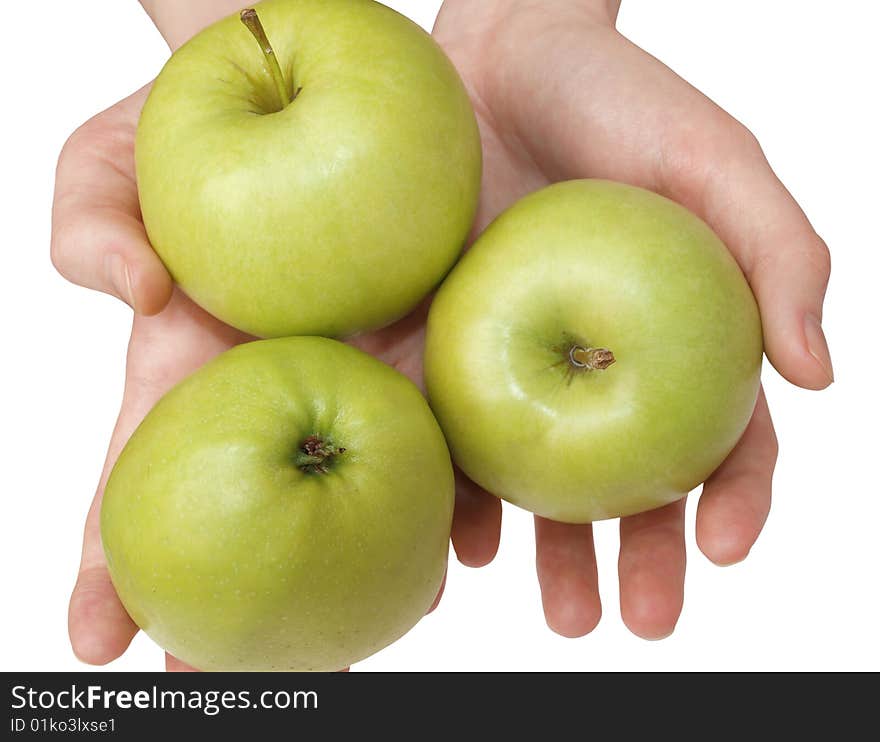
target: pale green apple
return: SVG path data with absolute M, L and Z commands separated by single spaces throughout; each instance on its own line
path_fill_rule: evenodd
M 489 491 L 544 517 L 575 523 L 632 514 L 675 501 L 707 478 L 737 443 L 753 411 L 759 386 L 762 351 L 761 323 L 753 295 L 733 257 L 708 226 L 684 208 L 649 191 L 611 182 L 586 180 L 555 184 L 521 200 L 492 223 L 445 281 L 429 314 L 425 367 L 428 395 L 456 461 L 466 474 Z
M 445 571 L 453 503 L 453 472 L 443 436 L 420 391 L 400 373 L 358 350 L 326 338 L 302 337 L 258 341 L 227 351 L 166 394 L 136 430 L 115 464 L 106 488 L 101 515 L 102 538 L 114 587 L 133 620 L 168 652 L 201 670 L 338 670 L 381 649 L 404 634 L 425 614 L 436 596 Z
M 274 53 L 266 54 L 237 14 L 208 27 L 175 52 L 158 77 L 143 110 L 136 137 L 136 165 L 141 208 L 149 239 L 176 281 L 193 300 L 225 322 L 257 336 L 313 335 L 340 336 L 382 326 L 406 314 L 442 280 L 457 258 L 471 226 L 480 189 L 481 153 L 478 129 L 467 92 L 454 67 L 431 37 L 407 18 L 372 0 L 267 0 L 254 6 Z

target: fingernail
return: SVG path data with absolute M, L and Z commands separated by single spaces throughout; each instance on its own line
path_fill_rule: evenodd
M 818 362 L 826 373 L 830 382 L 834 382 L 834 377 L 832 364 L 826 338 L 819 321 L 813 314 L 807 314 L 805 318 L 805 335 L 809 352 Z
M 653 642 L 657 642 L 662 641 L 672 636 L 675 630 L 674 626 L 672 629 L 665 633 L 656 635 L 639 635 L 643 640 Z
M 744 556 L 738 557 L 730 559 L 731 558 L 720 560 L 713 560 L 714 566 L 725 568 L 734 566 L 739 564 L 743 562 L 748 557 L 748 551 Z
M 117 254 L 111 254 L 105 257 L 105 269 L 110 281 L 118 296 L 136 310 L 130 270 L 121 256 Z

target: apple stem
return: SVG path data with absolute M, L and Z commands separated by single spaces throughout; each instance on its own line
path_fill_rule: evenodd
M 310 435 L 303 442 L 297 452 L 294 464 L 305 473 L 319 473 L 324 474 L 328 473 L 327 465 L 331 459 L 345 452 L 345 448 L 335 447 L 316 435 Z
M 603 348 L 588 348 L 578 345 L 573 345 L 569 352 L 569 358 L 571 365 L 579 369 L 594 370 L 604 370 L 614 363 L 616 359 L 610 350 Z
M 291 99 L 279 62 L 256 11 L 252 8 L 246 8 L 240 12 L 240 19 L 252 34 L 259 44 L 273 79 L 281 105 L 280 110 L 290 104 Z

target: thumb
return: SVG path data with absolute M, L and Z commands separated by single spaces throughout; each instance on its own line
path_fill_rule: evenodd
M 823 303 L 830 271 L 827 247 L 817 234 L 805 232 L 799 235 L 792 235 L 790 243 L 761 253 L 747 274 L 760 306 L 763 320 L 767 356 L 778 371 L 791 382 L 807 389 L 822 389 L 834 381 L 833 368 L 828 344 L 822 327 Z
M 96 116 L 74 132 L 63 148 L 57 167 L 52 219 L 51 257 L 54 265 L 63 276 L 74 283 L 113 295 L 125 301 L 138 313 L 150 315 L 159 312 L 169 301 L 172 289 L 172 279 L 149 243 L 140 215 L 134 165 L 134 140 L 138 117 L 148 91 L 146 87 Z
M 758 302 L 762 319 L 766 354 L 778 372 L 795 385 L 810 389 L 823 389 L 833 381 L 833 369 L 827 342 L 822 327 L 823 304 L 830 273 L 830 258 L 828 249 L 794 199 L 775 175 L 756 140 L 749 134 L 740 138 L 735 153 L 723 159 L 725 169 L 708 172 L 697 208 L 734 254 L 744 271 Z

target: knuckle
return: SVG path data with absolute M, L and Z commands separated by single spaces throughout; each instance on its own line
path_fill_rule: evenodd
M 822 238 L 817 235 L 814 244 L 812 252 L 812 261 L 820 277 L 826 282 L 829 280 L 831 272 L 831 254 L 826 242 Z
M 77 241 L 76 235 L 77 229 L 76 224 L 66 220 L 53 225 L 52 234 L 50 242 L 50 257 L 52 264 L 58 273 L 71 281 L 71 264 L 73 260 L 73 251 Z
M 81 569 L 77 577 L 74 589 L 74 595 L 81 598 L 86 596 L 103 593 L 106 589 L 106 584 L 109 578 L 106 568 L 102 566 L 89 566 Z
M 60 150 L 56 171 L 56 179 L 59 174 L 65 174 L 68 168 L 77 169 L 84 158 L 98 159 L 107 158 L 117 160 L 122 160 L 133 151 L 134 138 L 136 130 L 136 124 L 122 117 L 114 107 L 97 114 L 83 123 L 70 134 Z
M 706 147 L 714 169 L 727 173 L 741 173 L 746 169 L 750 169 L 762 166 L 767 162 L 759 141 L 753 132 L 744 125 L 732 118 L 727 118 L 713 133 L 709 134 L 711 141 Z
M 62 146 L 59 155 L 56 168 L 56 178 L 58 173 L 63 173 L 67 166 L 71 164 L 76 158 L 78 153 L 82 152 L 87 146 L 94 128 L 94 118 L 87 121 L 75 129 L 68 137 Z
M 732 150 L 738 156 L 742 156 L 742 154 L 763 158 L 764 154 L 758 138 L 750 129 L 740 122 L 732 118 L 728 124 L 728 132 L 726 136 Z
M 120 163 L 133 158 L 134 127 L 122 122 L 111 108 L 86 121 L 70 134 L 60 150 L 56 166 L 52 229 L 50 240 L 50 259 L 55 269 L 66 279 L 76 282 L 77 266 L 82 263 L 81 253 L 88 241 L 94 239 L 95 227 L 81 208 L 81 200 L 83 179 L 96 171 L 96 163 L 105 162 Z
M 56 166 L 52 229 L 50 240 L 50 260 L 58 273 L 70 281 L 72 265 L 75 261 L 74 255 L 78 241 L 77 236 L 80 230 L 76 219 L 64 205 L 75 192 L 70 178 L 77 170 L 83 153 L 88 149 L 92 134 L 94 119 L 90 119 L 71 133 L 60 150 Z
M 761 427 L 764 441 L 764 449 L 766 452 L 771 472 L 778 458 L 779 450 L 779 442 L 775 427 L 768 411 L 765 405 L 765 412 L 766 416 Z M 758 410 L 756 410 L 756 418 L 758 415 Z
M 772 425 L 771 425 L 768 432 L 767 439 L 767 448 L 771 462 L 775 463 L 778 458 L 779 452 L 779 442 L 778 437 Z
M 661 182 L 665 184 L 685 184 L 694 193 L 699 194 L 717 177 L 732 168 L 764 157 L 759 141 L 751 131 L 737 120 L 720 111 L 688 123 L 678 123 L 668 134 L 663 148 L 661 170 Z

